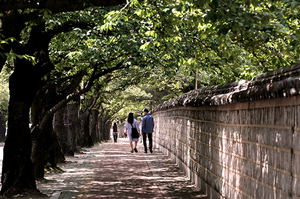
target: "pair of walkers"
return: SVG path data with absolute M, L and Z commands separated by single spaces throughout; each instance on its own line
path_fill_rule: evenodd
M 144 109 L 143 111 L 144 115 L 142 122 L 141 131 L 140 130 L 139 125 L 137 121 L 134 117 L 133 113 L 129 113 L 126 125 L 126 129 L 128 134 L 129 140 L 130 141 L 131 153 L 136 152 L 138 152 L 137 148 L 137 144 L 139 140 L 139 138 L 132 138 L 132 128 L 136 128 L 137 129 L 140 136 L 141 136 L 141 133 L 140 133 L 142 131 L 143 140 L 144 148 L 144 153 L 147 153 L 147 145 L 146 140 L 148 136 L 149 144 L 149 150 L 151 153 L 153 152 L 152 147 L 152 135 L 154 127 L 154 121 L 153 117 L 149 114 L 149 110 L 148 109 Z M 133 146 L 133 142 L 135 143 L 134 148 Z

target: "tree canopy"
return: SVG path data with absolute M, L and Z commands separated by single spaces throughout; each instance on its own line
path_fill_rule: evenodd
M 130 0 L 113 0 L 109 1 L 99 0 L 72 1 L 68 0 L 2 0 L 0 4 L 0 53 L 1 87 L 0 98 L 2 107 L 7 106 L 7 86 L 7 79 L 10 75 L 10 85 L 9 138 L 6 144 L 5 154 L 9 151 L 17 157 L 18 152 L 13 146 L 16 137 L 20 141 L 25 164 L 16 166 L 27 168 L 30 174 L 30 155 L 31 151 L 30 134 L 28 127 L 30 106 L 39 92 L 47 93 L 52 88 L 62 99 L 44 115 L 46 120 L 64 105 L 68 103 L 75 97 L 85 93 L 86 100 L 82 100 L 81 108 L 87 108 L 94 99 L 94 109 L 104 110 L 107 116 L 105 122 L 126 118 L 127 113 L 132 111 L 138 114 L 143 107 L 153 107 L 165 100 L 168 100 L 198 86 L 205 86 L 237 81 L 243 79 L 249 80 L 257 74 L 299 62 L 300 33 L 299 14 L 300 4 L 293 0 L 257 1 L 241 0 L 236 1 L 228 0 L 205 0 L 201 1 L 189 0 Z M 13 160 L 5 158 L 3 174 L 12 175 L 8 181 L 3 183 L 2 194 L 8 190 L 18 190 L 10 187 L 16 184 L 12 179 L 20 175 L 16 172 L 6 172 Z M 22 176 L 28 180 L 28 186 L 35 187 L 33 176 Z M 11 66 L 12 74 L 6 72 L 4 65 Z M 80 79 L 85 87 L 80 89 Z M 37 124 L 41 129 L 44 125 Z

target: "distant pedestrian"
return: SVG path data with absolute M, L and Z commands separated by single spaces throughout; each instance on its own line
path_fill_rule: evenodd
M 143 140 L 144 148 L 144 153 L 147 153 L 147 145 L 146 140 L 148 135 L 149 145 L 149 149 L 151 153 L 153 153 L 152 146 L 152 135 L 154 127 L 154 121 L 153 117 L 149 114 L 149 110 L 146 108 L 143 110 L 144 116 L 142 120 L 142 129 Z
M 127 131 L 125 127 L 124 132 L 124 137 L 127 138 Z
M 116 123 L 114 123 L 113 128 L 113 134 L 114 142 L 117 142 L 118 134 L 119 129 L 118 128 Z
M 132 128 L 136 128 L 139 134 L 140 134 L 140 129 L 137 121 L 134 117 L 134 114 L 133 113 L 129 113 L 128 118 L 126 124 L 127 135 L 128 135 L 130 143 L 131 151 L 131 153 L 136 152 L 138 152 L 137 148 L 135 147 L 137 147 L 137 143 L 139 139 L 140 138 L 132 138 Z M 133 140 L 135 142 L 135 146 L 133 149 L 133 143 L 132 145 Z

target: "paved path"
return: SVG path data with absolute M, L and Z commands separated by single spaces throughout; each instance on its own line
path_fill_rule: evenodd
M 201 192 L 199 188 L 195 187 L 187 178 L 175 163 L 165 155 L 155 149 L 153 154 L 144 154 L 141 142 L 138 147 L 139 153 L 130 153 L 130 149 L 128 140 L 124 138 L 119 138 L 117 143 L 109 142 L 87 149 L 80 154 L 76 154 L 75 157 L 67 157 L 68 163 L 58 165 L 65 171 L 62 173 L 50 174 L 46 174 L 47 182 L 39 182 L 38 187 L 41 192 L 48 195 L 51 199 L 80 198 L 155 198 L 159 199 L 164 198 L 207 198 Z

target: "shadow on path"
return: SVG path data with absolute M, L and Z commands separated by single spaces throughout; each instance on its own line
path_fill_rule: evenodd
M 76 154 L 75 157 L 67 157 L 68 163 L 58 165 L 65 171 L 64 173 L 46 174 L 47 182 L 39 182 L 38 187 L 41 192 L 48 195 L 51 199 L 76 198 L 158 198 L 207 198 L 202 193 L 199 188 L 192 184 L 184 174 L 182 170 L 167 156 L 155 149 L 153 154 L 144 154 L 141 142 L 138 147 L 139 153 L 130 153 L 130 149 L 128 140 L 124 138 L 119 138 L 117 143 L 109 142 L 87 149 L 82 154 Z

